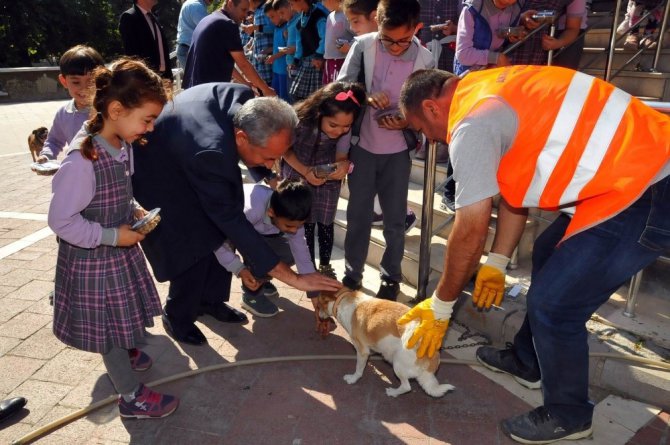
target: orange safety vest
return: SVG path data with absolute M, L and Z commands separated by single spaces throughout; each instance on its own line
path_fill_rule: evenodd
M 536 66 L 512 66 L 472 72 L 459 81 L 449 110 L 447 143 L 458 129 L 460 122 L 488 98 L 497 97 L 513 108 L 518 117 L 518 130 L 512 145 L 501 160 L 497 174 L 500 193 L 509 204 L 516 207 L 535 207 L 572 213 L 572 220 L 565 233 L 564 239 L 615 216 L 636 201 L 670 159 L 670 117 L 651 109 L 636 98 L 606 82 L 576 71 L 558 67 Z

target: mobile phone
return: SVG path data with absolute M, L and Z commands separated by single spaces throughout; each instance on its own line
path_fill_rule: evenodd
M 398 108 L 396 107 L 388 107 L 388 108 L 377 110 L 374 115 L 374 119 L 378 121 L 386 117 L 401 118 L 402 116 Z
M 346 44 L 349 44 L 350 42 L 349 40 L 342 38 L 338 38 L 335 42 L 337 48 L 340 48 Z
M 325 179 L 331 174 L 337 170 L 337 163 L 330 163 L 328 164 L 323 164 L 314 166 L 313 169 L 314 176 L 320 179 Z

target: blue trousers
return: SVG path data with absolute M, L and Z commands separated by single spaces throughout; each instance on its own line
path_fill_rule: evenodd
M 526 366 L 540 370 L 544 404 L 552 414 L 562 419 L 570 426 L 580 426 L 592 421 L 593 406 L 588 397 L 588 351 L 586 323 L 594 312 L 623 284 L 636 273 L 651 263 L 670 246 L 670 178 L 666 178 L 651 187 L 629 208 L 612 218 L 572 237 L 558 245 L 570 221 L 568 216 L 562 215 L 541 234 L 534 244 L 531 284 L 527 297 L 527 315 L 514 341 L 517 356 Z

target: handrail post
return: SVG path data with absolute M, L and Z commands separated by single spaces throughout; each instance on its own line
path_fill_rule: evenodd
M 552 49 L 548 51 L 547 60 L 547 65 L 551 67 L 553 60 L 554 50 Z M 555 21 L 551 23 L 550 30 L 549 34 L 552 38 L 555 37 L 556 26 Z
M 612 24 L 610 37 L 609 50 L 607 54 L 606 63 L 605 75 L 604 80 L 608 82 L 611 78 L 611 74 L 614 60 L 614 54 L 616 42 L 616 31 L 618 26 L 617 22 L 619 18 L 621 7 L 622 0 L 617 0 Z
M 666 2 L 664 10 L 664 14 L 658 38 L 657 45 L 652 68 L 653 71 L 657 71 L 657 67 L 660 60 L 662 46 L 667 26 L 667 23 L 670 12 L 670 2 Z
M 417 294 L 413 302 L 417 303 L 427 298 L 427 289 L 431 268 L 430 264 L 431 250 L 431 240 L 433 216 L 433 207 L 435 183 L 436 161 L 437 141 L 430 141 L 426 154 L 424 174 L 424 184 L 421 223 L 421 232 L 420 243 Z

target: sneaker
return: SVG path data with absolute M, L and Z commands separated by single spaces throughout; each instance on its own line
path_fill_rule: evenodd
M 537 389 L 541 388 L 541 382 L 539 370 L 535 371 L 527 369 L 519 360 L 517 357 L 512 344 L 508 343 L 508 348 L 500 350 L 489 346 L 483 346 L 477 349 L 476 353 L 476 357 L 479 362 L 487 368 L 495 372 L 501 372 L 509 374 L 520 384 L 530 389 Z
M 627 50 L 638 50 L 639 48 L 639 38 L 637 34 L 629 34 L 626 38 L 626 39 L 623 45 L 623 48 Z
M 276 287 L 270 282 L 265 282 L 262 286 L 263 294 L 265 297 L 270 298 L 274 298 L 279 297 L 279 293 Z
M 360 281 L 356 281 L 349 277 L 345 275 L 342 281 L 343 286 L 354 291 L 361 289 L 362 285 Z
M 253 314 L 259 317 L 268 318 L 276 315 L 279 311 L 278 307 L 265 296 L 261 287 L 258 291 L 250 292 L 245 290 L 242 297 L 242 302 L 241 306 Z
M 552 415 L 546 407 L 540 405 L 540 407 L 521 415 L 510 418 L 501 422 L 502 431 L 515 441 L 526 444 L 546 444 L 561 440 L 574 440 L 592 437 L 592 427 L 591 422 L 575 427 L 566 427 L 558 417 Z
M 135 398 L 130 401 L 126 402 L 122 396 L 119 396 L 118 403 L 120 416 L 126 418 L 134 418 L 138 419 L 147 418 L 162 418 L 168 416 L 176 410 L 179 404 L 179 399 L 173 396 L 159 393 L 152 390 L 142 384 L 141 383 L 139 388 L 135 395 Z
M 658 45 L 654 35 L 645 35 L 640 41 L 640 46 L 647 49 L 655 49 Z
M 383 277 L 382 276 L 380 288 L 375 297 L 378 298 L 392 301 L 396 301 L 400 290 L 398 281 L 391 280 Z
M 153 362 L 150 356 L 136 347 L 128 350 L 130 360 L 131 368 L 135 371 L 141 372 L 146 371 L 151 368 Z
M 408 212 L 405 219 L 405 233 L 408 233 L 412 228 L 416 226 L 417 222 L 417 218 L 414 212 L 413 211 L 408 209 Z
M 320 264 L 319 269 L 319 273 L 320 273 L 328 277 L 335 279 L 337 279 L 336 273 L 330 264 Z
M 373 226 L 383 226 L 383 214 L 381 214 L 373 213 L 372 227 Z
M 455 199 L 453 195 L 449 194 L 444 194 L 442 197 L 440 207 L 443 210 L 448 210 L 452 212 L 455 212 Z

